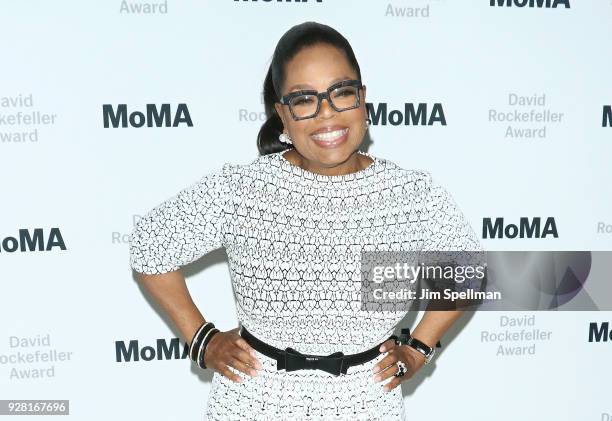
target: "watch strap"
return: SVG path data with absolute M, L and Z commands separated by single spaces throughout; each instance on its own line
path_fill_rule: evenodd
M 425 359 L 425 364 L 429 363 L 435 353 L 435 348 L 431 347 L 419 340 L 411 336 L 407 338 L 406 344 L 419 352 L 424 355 Z

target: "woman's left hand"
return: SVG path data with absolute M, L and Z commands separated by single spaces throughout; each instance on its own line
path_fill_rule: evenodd
M 382 388 L 387 392 L 398 386 L 401 382 L 410 378 L 425 364 L 425 356 L 420 353 L 412 347 L 405 345 L 397 345 L 393 340 L 387 340 L 382 346 L 381 352 L 387 352 L 388 354 L 372 368 L 375 383 L 390 378 L 392 379 Z M 402 361 L 406 367 L 405 375 L 396 377 L 394 376 L 398 371 L 397 361 Z

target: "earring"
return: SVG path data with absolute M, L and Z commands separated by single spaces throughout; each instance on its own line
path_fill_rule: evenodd
M 289 135 L 283 132 L 283 133 L 280 134 L 279 139 L 282 142 L 288 144 L 292 144 L 292 141 Z
M 366 130 L 368 129 L 371 123 L 371 119 L 370 118 L 366 118 L 366 127 L 365 125 Z

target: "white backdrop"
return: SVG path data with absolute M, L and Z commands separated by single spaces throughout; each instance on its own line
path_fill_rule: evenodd
M 609 250 L 612 243 L 612 203 L 610 196 L 612 141 L 612 117 L 605 114 L 612 101 L 612 1 L 604 0 L 543 1 L 543 8 L 526 1 L 469 0 L 319 1 L 168 1 L 154 9 L 141 1 L 21 1 L 0 3 L 0 165 L 2 169 L 2 216 L 0 223 L 0 399 L 69 399 L 72 420 L 141 419 L 168 420 L 202 419 L 212 373 L 199 371 L 187 359 L 159 356 L 149 361 L 117 358 L 117 349 L 131 344 L 148 357 L 159 339 L 166 344 L 179 335 L 134 281 L 128 260 L 128 235 L 138 217 L 205 174 L 220 169 L 224 162 L 249 163 L 257 157 L 256 134 L 264 120 L 261 88 L 276 41 L 293 25 L 310 19 L 333 26 L 349 39 L 359 60 L 372 111 L 404 110 L 405 104 L 426 104 L 428 115 L 439 102 L 446 123 L 386 125 L 380 119 L 371 126 L 369 152 L 409 168 L 426 169 L 450 191 L 478 234 L 482 234 L 483 218 L 504 218 L 505 224 L 518 224 L 521 217 L 555 218 L 559 238 L 482 238 L 486 250 Z M 611 312 L 484 312 L 465 316 L 444 338 L 436 361 L 403 386 L 409 419 L 448 420 L 612 420 L 610 386 L 612 341 L 588 342 L 589 323 L 612 322 Z M 225 253 L 221 248 L 185 269 L 191 293 L 205 317 L 224 330 L 237 326 Z M 193 126 L 104 128 L 103 104 L 146 113 L 147 104 L 170 104 L 172 117 L 180 104 L 186 104 Z M 40 227 L 45 243 L 51 233 L 60 233 L 63 246 L 31 250 L 19 239 L 21 229 L 33 236 Z M 547 340 L 487 341 L 491 332 L 519 332 L 523 329 L 547 332 Z M 500 113 L 516 112 L 543 112 L 554 121 L 498 122 Z M 57 361 L 36 361 L 36 356 L 56 350 Z M 526 321 L 528 326 L 503 326 L 509 317 Z M 414 327 L 418 319 L 414 313 L 402 325 Z M 523 102 L 535 96 L 533 105 L 514 104 L 519 96 Z M 537 137 L 523 137 L 532 128 Z

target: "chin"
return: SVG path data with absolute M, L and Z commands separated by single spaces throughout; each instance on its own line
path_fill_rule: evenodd
M 342 147 L 330 148 L 326 149 L 318 148 L 317 154 L 320 162 L 330 165 L 340 164 L 346 161 L 355 150 L 357 148 L 347 144 Z

